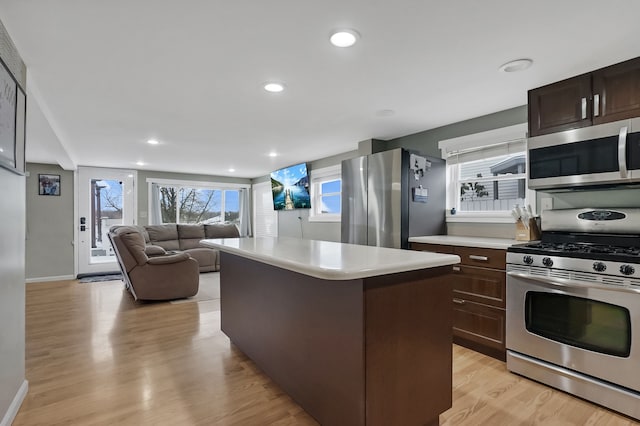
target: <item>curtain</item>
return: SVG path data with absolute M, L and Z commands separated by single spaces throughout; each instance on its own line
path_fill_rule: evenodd
M 150 204 L 149 221 L 149 225 L 157 225 L 162 224 L 162 219 L 160 203 L 160 186 L 156 183 L 151 183 L 151 197 Z
M 250 196 L 249 189 L 245 188 L 239 189 L 239 219 L 240 217 L 239 232 L 241 237 L 251 237 L 250 202 Z

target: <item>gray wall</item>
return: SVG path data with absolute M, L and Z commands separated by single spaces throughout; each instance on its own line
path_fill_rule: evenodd
M 26 252 L 26 279 L 32 279 L 62 277 L 72 277 L 74 273 L 74 252 L 73 248 L 74 236 L 74 176 L 72 171 L 66 171 L 56 165 L 32 163 L 27 163 L 27 170 L 29 174 L 26 180 L 27 231 Z M 38 174 L 50 174 L 61 175 L 60 196 L 38 196 Z
M 440 157 L 441 155 L 438 145 L 439 141 L 523 123 L 527 122 L 527 105 L 514 108 L 467 120 L 395 139 L 388 142 L 390 148 L 400 147 L 417 150 L 427 155 Z M 486 224 L 458 222 L 447 224 L 447 234 L 454 235 L 507 238 L 515 238 L 515 228 L 513 224 L 500 224 L 496 223 Z
M 2 216 L 0 223 L 0 301 L 0 424 L 8 423 L 17 409 L 20 402 L 19 393 L 21 386 L 26 385 L 25 376 L 25 210 L 25 177 L 0 168 L 0 209 Z M 0 56 L 9 66 L 13 73 L 24 87 L 24 66 L 4 27 L 0 22 Z
M 522 123 L 527 121 L 527 109 L 525 105 L 515 108 L 437 128 L 391 140 L 385 143 L 380 141 L 374 141 L 374 151 L 379 151 L 386 146 L 386 149 L 405 148 L 419 151 L 426 155 L 437 157 L 441 155 L 437 145 L 440 140 L 481 132 Z M 304 210 L 278 212 L 278 230 L 280 236 L 300 237 L 333 241 L 340 241 L 340 223 L 308 222 L 308 216 L 309 212 Z M 447 228 L 447 232 L 452 235 L 493 236 L 504 238 L 514 238 L 515 232 L 514 224 L 488 224 L 480 226 L 476 223 L 450 223 Z M 342 160 L 359 156 L 358 151 L 352 151 L 341 155 L 311 162 L 310 169 L 325 167 L 330 165 L 339 164 Z M 269 180 L 267 176 L 254 180 L 255 183 Z
M 167 179 L 189 181 L 211 182 L 243 184 L 251 185 L 251 179 L 225 177 L 221 176 L 201 175 L 156 171 L 138 170 L 137 175 L 137 205 L 138 211 L 137 224 L 142 225 L 148 225 L 148 189 L 147 178 Z
M 341 238 L 340 222 L 309 222 L 309 209 L 300 209 L 291 211 L 278 211 L 278 236 L 321 240 L 339 242 Z M 309 173 L 313 170 L 340 164 L 342 160 L 353 158 L 359 155 L 356 150 L 341 154 L 309 162 L 308 167 Z M 253 184 L 268 181 L 271 177 L 268 175 L 253 180 Z
M 514 108 L 444 126 L 391 140 L 388 143 L 390 149 L 401 147 L 421 151 L 423 154 L 438 157 L 442 156 L 438 147 L 439 141 L 462 136 L 486 131 L 527 122 L 527 105 Z
M 0 325 L 0 419 L 4 417 L 25 379 L 25 258 L 25 178 L 0 168 L 0 208 L 2 215 L 0 222 L 0 277 Z

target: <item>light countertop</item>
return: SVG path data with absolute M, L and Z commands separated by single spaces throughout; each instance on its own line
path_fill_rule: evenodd
M 512 245 L 525 243 L 525 241 L 518 241 L 514 239 L 506 239 L 486 237 L 448 236 L 450 235 L 436 235 L 430 236 L 409 237 L 408 242 L 435 244 L 474 247 L 482 248 L 501 249 L 506 250 Z
M 202 245 L 285 269 L 326 280 L 349 280 L 450 265 L 461 262 L 457 255 L 441 254 L 397 249 L 366 246 L 323 241 L 281 237 L 269 238 L 240 238 L 206 239 L 201 241 Z

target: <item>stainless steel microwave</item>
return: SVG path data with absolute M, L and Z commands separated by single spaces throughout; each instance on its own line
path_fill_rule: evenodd
M 625 120 L 529 138 L 527 141 L 529 189 L 546 189 L 621 184 L 640 182 L 640 118 Z

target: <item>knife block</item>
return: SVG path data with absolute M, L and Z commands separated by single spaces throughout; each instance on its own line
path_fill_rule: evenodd
M 528 220 L 528 229 L 520 218 L 516 223 L 516 241 L 526 241 L 539 240 L 541 236 L 540 229 L 536 218 L 532 218 Z

